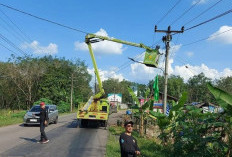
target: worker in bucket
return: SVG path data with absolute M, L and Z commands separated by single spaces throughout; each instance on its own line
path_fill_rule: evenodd
M 49 125 L 48 124 L 48 111 L 46 110 L 45 103 L 43 102 L 41 102 L 40 105 L 41 110 L 39 114 L 35 114 L 38 116 L 40 116 L 40 127 L 41 137 L 40 141 L 37 142 L 40 143 L 44 144 L 49 142 L 49 141 L 46 135 L 44 129 L 45 131 L 45 126 Z
M 132 136 L 133 126 L 133 122 L 131 121 L 126 121 L 124 125 L 125 129 L 125 133 L 122 133 L 120 136 L 119 140 L 121 152 L 121 157 L 135 157 L 140 155 L 140 151 L 138 146 L 137 144 L 137 140 Z

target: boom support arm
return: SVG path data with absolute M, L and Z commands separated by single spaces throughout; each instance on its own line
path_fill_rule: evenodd
M 85 37 L 85 41 L 88 46 L 91 57 L 93 64 L 97 79 L 100 91 L 99 93 L 94 96 L 94 99 L 98 99 L 102 98 L 105 93 L 103 88 L 102 83 L 100 78 L 99 73 L 96 62 L 92 48 L 91 43 L 95 43 L 100 41 L 102 40 L 106 40 L 114 42 L 128 45 L 141 48 L 146 49 L 146 51 L 151 52 L 155 52 L 156 55 L 152 56 L 147 56 L 150 58 L 155 58 L 156 60 L 157 61 L 159 57 L 158 56 L 157 58 L 158 54 L 156 49 L 153 49 L 141 43 L 135 43 L 126 41 L 113 38 L 105 37 L 106 36 L 101 36 L 93 34 L 87 34 Z M 150 66 L 152 65 L 148 62 L 147 65 L 145 62 L 145 65 Z M 157 63 L 154 64 L 153 67 L 157 67 Z
M 100 91 L 100 92 L 95 95 L 94 98 L 94 99 L 98 99 L 102 98 L 105 93 L 103 87 L 102 88 L 102 83 L 100 78 L 98 69 L 94 55 L 91 44 L 91 42 L 87 42 L 85 43 L 89 46 L 88 47 L 90 53 L 94 68 L 98 83 Z
M 85 38 L 86 40 L 85 39 L 86 44 L 88 42 L 93 42 L 91 43 L 97 42 L 100 40 L 98 39 L 105 40 L 106 40 L 119 43 L 123 44 L 137 47 L 146 49 L 147 50 L 152 50 L 151 48 L 141 43 L 135 43 L 126 41 L 113 38 L 105 37 L 106 36 L 101 36 L 93 34 L 87 34 Z

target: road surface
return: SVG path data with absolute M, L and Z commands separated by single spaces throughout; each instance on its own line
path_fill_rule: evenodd
M 105 156 L 107 136 L 107 131 L 103 128 L 78 128 L 76 118 L 75 119 L 76 114 L 69 114 L 71 115 L 60 116 L 57 124 L 52 124 L 46 127 L 45 131 L 50 141 L 50 142 L 46 144 L 42 144 L 36 143 L 40 137 L 39 126 L 33 126 L 25 127 L 22 125 L 13 125 L 5 127 L 0 128 L 0 157 L 103 157 Z

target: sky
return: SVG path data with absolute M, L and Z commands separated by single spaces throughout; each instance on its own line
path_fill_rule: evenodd
M 46 19 L 72 27 L 85 32 L 97 34 L 137 43 L 142 43 L 148 46 L 160 45 L 160 52 L 164 54 L 165 51 L 165 45 L 161 39 L 166 34 L 153 32 L 156 24 L 158 29 L 166 30 L 170 24 L 172 30 L 180 30 L 183 25 L 186 29 L 212 18 L 229 10 L 232 9 L 232 0 L 226 0 L 211 0 L 148 0 L 144 1 L 134 0 L 105 0 L 97 1 L 75 0 L 64 1 L 60 0 L 53 1 L 49 0 L 42 0 L 38 1 L 32 0 L 2 0 L 1 3 Z M 31 17 L 4 7 L 0 5 L 0 61 L 6 62 L 13 52 L 17 56 L 22 56 L 28 54 L 37 57 L 42 57 L 46 55 L 51 55 L 55 57 L 64 57 L 73 61 L 79 58 L 84 61 L 88 67 L 88 70 L 93 76 L 94 72 L 91 59 L 86 45 L 84 42 L 86 34 L 68 29 Z M 181 34 L 177 34 L 172 36 L 169 67 L 169 74 L 180 75 L 186 83 L 189 78 L 202 72 L 208 77 L 212 79 L 218 79 L 222 77 L 232 76 L 232 66 L 231 62 L 232 56 L 232 12 L 213 21 L 187 31 Z M 138 61 L 142 61 L 144 56 L 144 49 L 139 48 L 107 41 L 103 41 L 92 44 L 100 74 L 102 81 L 111 77 L 121 80 L 125 79 L 134 82 L 146 84 L 158 74 L 163 76 L 164 62 L 164 55 L 160 57 L 159 69 L 151 68 L 141 64 L 130 61 L 128 57 L 134 58 Z M 218 3 L 202 15 L 199 15 L 216 3 Z

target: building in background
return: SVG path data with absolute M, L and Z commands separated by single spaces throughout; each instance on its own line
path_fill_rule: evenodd
M 110 107 L 111 113 L 114 112 L 118 113 L 117 112 L 118 108 L 121 104 L 122 102 L 122 95 L 120 92 L 119 94 L 113 93 L 109 93 L 107 98 L 110 104 Z

